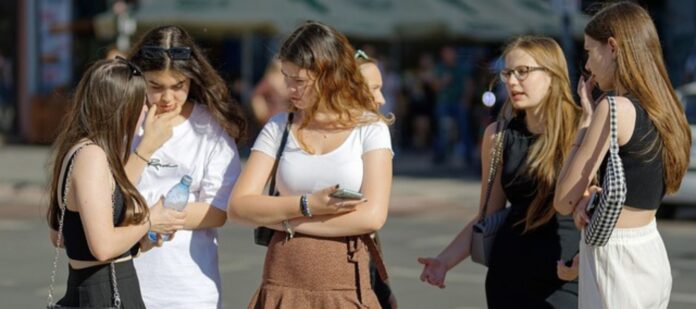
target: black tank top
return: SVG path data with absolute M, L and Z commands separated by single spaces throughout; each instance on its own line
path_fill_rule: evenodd
M 577 282 L 564 282 L 557 277 L 557 260 L 566 261 L 573 258 L 579 249 L 580 233 L 574 226 L 572 217 L 556 214 L 549 221 L 533 230 L 524 233 L 526 214 L 537 193 L 538 179 L 528 173 L 527 158 L 530 148 L 538 138 L 527 129 L 522 115 L 512 119 L 508 125 L 506 132 L 501 173 L 501 182 L 506 198 L 510 204 L 510 211 L 505 221 L 498 231 L 492 249 L 486 281 L 486 289 L 488 308 L 577 308 L 577 286 Z M 548 197 L 547 207 L 552 208 L 553 194 Z M 561 304 L 551 299 L 558 299 Z
M 660 145 L 653 147 L 653 142 L 660 139 L 658 131 L 637 99 L 631 96 L 627 96 L 636 111 L 636 116 L 634 130 L 630 140 L 624 145 L 619 147 L 619 155 L 623 165 L 626 181 L 627 193 L 625 205 L 636 208 L 650 210 L 658 209 L 665 194 L 662 153 Z M 607 152 L 599 171 L 600 179 L 604 178 L 608 156 Z
M 89 248 L 84 231 L 79 212 L 72 211 L 66 208 L 63 227 L 63 234 L 64 244 L 67 255 L 70 259 L 84 261 L 98 261 L 92 254 Z M 125 210 L 122 191 L 118 185 L 114 189 L 113 222 L 114 226 L 118 226 L 123 222 L 125 214 Z M 68 171 L 73 163 L 77 151 L 72 154 L 62 177 L 61 197 L 65 189 L 67 182 Z M 129 251 L 122 254 L 119 258 L 137 254 L 139 246 L 137 242 Z

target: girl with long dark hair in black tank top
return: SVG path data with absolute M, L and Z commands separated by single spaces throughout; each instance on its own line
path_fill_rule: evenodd
M 588 201 L 588 187 L 598 170 L 602 180 L 610 142 L 610 108 L 615 109 L 615 123 L 618 154 L 623 165 L 626 193 L 615 227 L 604 246 L 589 245 L 583 240 L 580 245 L 580 271 L 579 308 L 667 308 L 669 300 L 672 282 L 669 260 L 655 222 L 655 214 L 665 193 L 673 193 L 678 189 L 688 166 L 691 144 L 691 134 L 683 109 L 674 92 L 666 71 L 657 32 L 648 12 L 638 5 L 628 2 L 611 3 L 596 14 L 586 26 L 584 47 L 588 55 L 585 67 L 592 75 L 588 80 L 581 79 L 578 89 L 583 109 L 583 115 L 572 152 L 563 169 L 557 185 L 555 207 L 560 213 L 569 214 L 573 212 L 577 227 L 584 228 L 589 222 L 586 208 Z M 595 86 L 606 92 L 612 92 L 611 98 L 604 97 L 594 104 L 590 103 L 592 90 Z
M 72 307 L 107 307 L 115 305 L 116 296 L 114 292 L 119 291 L 121 308 L 144 308 L 132 260 L 133 255 L 138 253 L 138 245 L 142 244 L 144 250 L 151 247 L 146 234 L 149 229 L 162 233 L 168 233 L 184 220 L 181 214 L 161 206 L 148 210 L 141 196 L 126 176 L 123 166 L 129 155 L 130 144 L 145 100 L 146 85 L 139 69 L 122 58 L 113 60 L 102 60 L 92 65 L 85 73 L 76 90 L 72 104 L 63 122 L 63 127 L 54 145 L 53 173 L 50 184 L 50 203 L 47 214 L 53 246 L 64 247 L 69 259 L 69 274 L 66 293 L 57 305 Z M 117 290 L 111 285 L 115 275 Z M 161 224 L 168 221 L 175 225 Z
M 577 308 L 577 274 L 559 273 L 560 263 L 573 259 L 578 249 L 579 233 L 574 229 L 571 217 L 557 215 L 552 204 L 556 178 L 569 151 L 581 112 L 572 99 L 566 62 L 560 46 L 553 39 L 541 37 L 520 37 L 510 42 L 504 51 L 505 68 L 499 75 L 506 86 L 509 97 L 498 120 L 506 123 L 502 162 L 493 182 L 486 215 L 490 215 L 505 207 L 507 201 L 511 204 L 509 214 L 497 234 L 491 253 L 486 281 L 487 308 Z M 479 216 L 470 221 L 445 250 L 436 257 L 418 259 L 424 266 L 421 276 L 422 281 L 444 288 L 445 273 L 470 255 L 472 228 Z M 482 164 L 482 198 L 486 194 L 491 154 L 497 123 L 492 123 L 485 131 L 481 148 Z

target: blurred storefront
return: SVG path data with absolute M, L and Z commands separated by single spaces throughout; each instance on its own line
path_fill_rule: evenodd
M 262 75 L 267 62 L 276 50 L 283 37 L 298 25 L 308 19 L 326 22 L 348 35 L 357 46 L 371 45 L 397 71 L 417 65 L 421 54 L 435 52 L 445 44 L 454 45 L 471 55 L 479 55 L 481 47 L 494 54 L 500 45 L 513 36 L 523 34 L 539 34 L 552 36 L 562 42 L 570 58 L 576 61 L 570 70 L 577 72 L 582 66 L 582 30 L 589 17 L 581 12 L 603 1 L 583 0 L 16 0 L 0 2 L 0 125 L 0 135 L 12 141 L 50 144 L 67 103 L 70 93 L 87 64 L 105 56 L 109 49 L 119 49 L 125 53 L 129 44 L 145 31 L 158 25 L 175 24 L 183 26 L 195 36 L 223 77 L 227 79 L 234 95 L 244 103 L 252 86 Z M 671 77 L 677 84 L 688 71 L 684 65 L 689 57 L 696 58 L 696 2 L 688 0 L 667 0 L 663 1 L 638 1 L 649 9 L 659 28 Z

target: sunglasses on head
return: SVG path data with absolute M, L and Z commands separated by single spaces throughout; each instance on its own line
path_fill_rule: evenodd
M 127 65 L 131 74 L 131 76 L 141 76 L 142 74 L 141 70 L 133 63 L 130 61 L 120 56 L 116 56 L 115 59 L 123 62 Z
M 354 58 L 357 59 L 369 60 L 369 58 L 368 56 L 363 50 L 359 49 L 355 51 Z
M 149 59 L 156 59 L 163 58 L 165 54 L 169 56 L 170 59 L 175 60 L 186 60 L 190 59 L 191 55 L 191 47 L 171 47 L 167 49 L 157 46 L 145 46 L 140 49 L 140 53 L 144 58 Z

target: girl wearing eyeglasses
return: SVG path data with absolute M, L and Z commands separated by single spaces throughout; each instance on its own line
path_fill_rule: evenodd
M 126 167 L 129 175 L 149 206 L 153 205 L 187 174 L 192 178 L 188 203 L 185 208 L 186 218 L 183 228 L 172 235 L 158 248 L 145 254 L 135 262 L 144 300 L 148 308 L 221 308 L 221 283 L 218 265 L 218 241 L 216 228 L 226 223 L 227 200 L 240 171 L 240 163 L 236 140 L 245 135 L 246 123 L 238 104 L 230 98 L 228 88 L 188 33 L 176 26 L 164 26 L 148 31 L 131 51 L 130 59 L 142 69 L 147 85 L 148 109 L 134 140 L 133 153 Z
M 184 216 L 159 204 L 150 209 L 126 175 L 124 164 L 131 156 L 129 149 L 137 124 L 138 116 L 146 99 L 146 84 L 138 69 L 122 59 L 102 60 L 92 65 L 84 74 L 76 89 L 71 107 L 64 120 L 64 125 L 54 144 L 53 172 L 50 184 L 50 204 L 47 215 L 51 231 L 51 239 L 56 247 L 64 247 L 69 259 L 69 267 L 66 294 L 57 304 L 66 307 L 103 308 L 120 305 L 124 308 L 145 308 L 138 285 L 138 279 L 133 264 L 133 257 L 138 254 L 139 242 L 144 250 L 152 248 L 145 234 L 150 230 L 162 233 L 171 232 L 184 222 Z M 52 286 L 49 292 L 49 304 L 53 305 Z
M 493 181 L 486 214 L 480 214 L 471 220 L 448 246 L 436 257 L 418 259 L 424 266 L 421 276 L 422 281 L 444 289 L 447 272 L 470 255 L 472 227 L 480 217 L 493 214 L 510 204 L 509 212 L 495 239 L 488 263 L 485 289 L 488 308 L 577 308 L 577 275 L 564 273 L 559 279 L 560 264 L 573 259 L 577 252 L 580 235 L 575 228 L 571 217 L 557 215 L 552 205 L 556 179 L 569 152 L 581 113 L 573 101 L 565 58 L 559 45 L 553 39 L 542 37 L 520 37 L 508 44 L 503 53 L 505 66 L 499 76 L 507 89 L 508 97 L 497 122 L 504 121 L 502 159 Z M 498 122 L 486 127 L 481 148 L 482 168 L 481 207 L 485 201 L 491 156 Z
M 583 115 L 571 154 L 558 181 L 554 205 L 560 213 L 573 214 L 580 228 L 587 228 L 590 216 L 586 211 L 588 200 L 587 192 L 593 175 L 599 172 L 603 181 L 606 173 L 605 165 L 610 155 L 610 99 L 614 102 L 616 135 L 625 184 L 625 199 L 614 227 L 610 227 L 608 240 L 603 247 L 586 244 L 584 236 L 580 246 L 580 281 L 579 308 L 668 308 L 672 284 L 670 264 L 663 241 L 658 231 L 655 216 L 664 195 L 677 191 L 688 168 L 691 148 L 691 133 L 683 108 L 676 96 L 665 68 L 659 37 L 649 13 L 637 4 L 625 1 L 610 4 L 595 14 L 585 27 L 584 47 L 587 53 L 585 68 L 591 75 L 588 80 L 581 79 L 578 89 L 583 109 Z M 596 87 L 613 97 L 604 96 L 592 104 L 592 90 Z
M 392 120 L 381 114 L 358 68 L 352 47 L 345 36 L 328 26 L 317 22 L 307 22 L 292 33 L 280 49 L 281 68 L 290 96 L 292 119 L 286 112 L 271 118 L 257 138 L 246 166 L 233 191 L 228 212 L 230 218 L 251 225 L 262 225 L 276 230 L 268 246 L 261 285 L 249 304 L 250 308 L 381 308 L 370 284 L 369 263 L 371 249 L 369 235 L 382 227 L 386 220 L 392 177 L 392 152 L 388 125 Z M 264 188 L 271 175 L 279 148 L 283 150 L 276 173 L 279 196 L 264 196 Z M 363 194 L 351 199 L 336 194 L 342 188 L 359 191 Z M 283 149 L 279 147 L 286 127 L 288 131 L 287 143 Z

